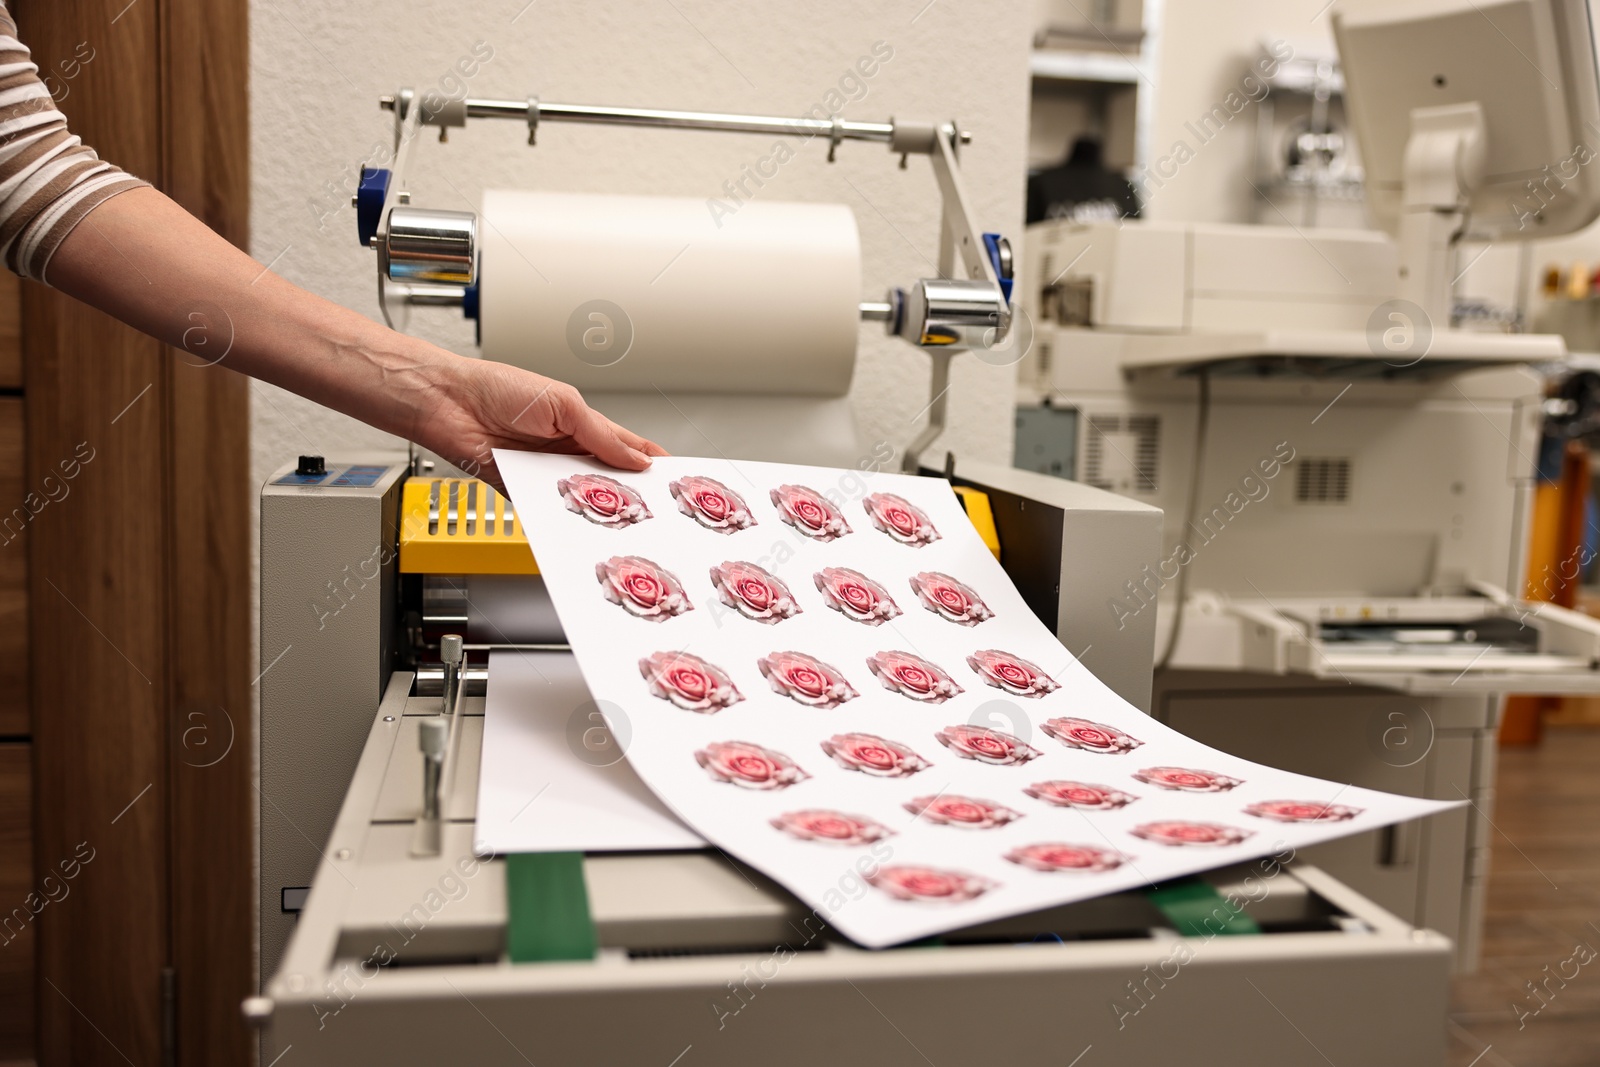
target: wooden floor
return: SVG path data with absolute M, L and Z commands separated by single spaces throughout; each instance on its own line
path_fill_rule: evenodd
M 1541 746 L 1502 750 L 1493 820 L 1499 832 L 1494 837 L 1483 960 L 1478 974 L 1455 981 L 1452 1000 L 1450 1064 L 1457 1067 L 1600 1067 L 1600 728 L 1564 726 L 1548 729 Z

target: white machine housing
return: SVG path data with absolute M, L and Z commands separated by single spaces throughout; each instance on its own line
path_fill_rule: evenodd
M 1394 296 L 1394 245 L 1382 234 L 1187 224 L 1045 222 L 1027 230 L 1020 306 L 1035 316 L 1036 342 L 1019 373 L 1019 440 L 1038 442 L 1018 462 L 1044 462 L 1055 448 L 1061 474 L 1160 506 L 1164 513 L 1163 551 L 1131 572 L 1107 614 L 1132 621 L 1158 615 L 1154 715 L 1192 737 L 1262 763 L 1373 788 L 1474 802 L 1421 828 L 1352 838 L 1307 851 L 1323 867 L 1405 918 L 1455 937 L 1461 969 L 1475 967 L 1489 849 L 1496 724 L 1504 694 L 1600 692 L 1600 621 L 1522 597 L 1528 514 L 1542 417 L 1542 381 L 1525 364 L 1564 356 L 1560 337 L 1435 331 L 1418 352 L 1385 346 L 1391 319 L 1368 320 Z M 1202 374 L 1210 397 L 1203 468 L 1194 479 Z M 1179 641 L 1167 653 L 1181 611 Z

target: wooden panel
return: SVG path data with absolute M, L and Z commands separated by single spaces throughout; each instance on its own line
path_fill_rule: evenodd
M 29 898 L 35 890 L 32 843 L 30 747 L 22 743 L 0 744 L 0 1061 L 28 1059 L 33 1054 L 34 1002 L 34 955 L 33 908 L 49 908 L 54 904 L 40 904 L 42 897 Z M 59 878 L 47 888 L 64 903 Z
M 31 487 L 26 483 L 24 405 L 20 398 L 0 398 L 0 737 L 20 737 L 30 733 L 29 701 L 27 568 L 29 533 L 33 510 L 69 506 L 75 478 L 65 477 L 68 471 L 82 471 L 77 458 L 68 453 L 57 466 L 49 481 Z
M 171 559 L 185 561 L 171 572 L 173 699 L 179 732 L 171 783 L 172 957 L 178 985 L 178 1046 L 184 1063 L 247 1063 L 252 1042 L 238 1007 L 254 990 L 252 923 L 254 908 L 251 737 L 250 521 L 252 497 L 246 380 L 226 365 L 204 366 L 178 352 L 171 382 L 170 522 Z M 249 184 L 247 0 L 163 0 L 166 160 L 163 188 L 170 196 L 232 242 L 248 251 Z
M 0 389 L 20 389 L 23 384 L 23 377 L 20 336 L 21 322 L 20 297 L 20 279 L 8 271 L 0 271 Z
M 38 1051 L 41 1064 L 152 1064 L 161 1062 L 160 974 L 169 957 L 167 768 L 170 759 L 168 625 L 167 459 L 172 421 L 169 356 L 160 344 L 39 285 L 24 283 L 22 318 L 30 485 L 82 441 L 96 450 L 63 506 L 43 509 L 30 528 L 36 856 L 52 863 L 86 841 L 97 857 L 79 876 L 68 907 L 46 909 L 38 919 Z M 21 38 L 46 69 L 87 39 L 97 54 L 79 73 L 62 105 L 72 129 L 101 154 L 137 174 L 160 180 L 159 6 L 122 0 L 37 0 L 16 6 Z

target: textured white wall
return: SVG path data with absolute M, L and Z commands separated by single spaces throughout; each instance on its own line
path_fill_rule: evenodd
M 296 283 L 376 319 L 374 255 L 357 246 L 349 199 L 359 161 L 390 137 L 391 119 L 375 102 L 398 85 L 452 89 L 457 61 L 493 53 L 466 82 L 470 95 L 521 99 L 531 93 L 552 101 L 801 115 L 820 102 L 879 40 L 894 54 L 841 111 L 846 119 L 957 118 L 976 133 L 963 158 L 965 180 L 981 227 L 1020 235 L 1027 135 L 1029 11 L 1007 0 L 911 0 L 872 4 L 851 0 L 534 0 L 335 2 L 324 0 L 260 0 L 252 5 L 253 254 Z M 515 123 L 482 121 L 452 133 L 449 145 L 421 141 L 411 187 L 418 206 L 474 210 L 485 187 L 515 187 L 709 197 L 772 149 L 771 137 L 545 125 L 533 150 Z M 938 196 L 925 159 L 903 173 L 881 145 L 845 144 L 831 167 L 822 143 L 804 144 L 759 197 L 847 203 L 855 212 L 863 241 L 864 298 L 935 271 Z M 864 328 L 852 399 L 865 440 L 905 444 L 916 433 L 927 398 L 928 360 L 920 353 Z M 278 389 L 256 385 L 253 396 L 253 449 L 257 479 L 301 452 L 394 446 L 394 440 Z M 1010 460 L 1013 372 L 965 356 L 957 360 L 946 448 L 991 460 Z M 414 316 L 411 330 L 460 353 L 473 353 L 473 331 L 457 312 L 434 309 Z

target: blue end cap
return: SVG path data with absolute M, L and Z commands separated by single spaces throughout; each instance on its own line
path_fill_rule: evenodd
M 462 304 L 463 315 L 466 319 L 477 320 L 479 316 L 479 288 L 476 283 L 463 289 Z
M 1013 279 L 1002 276 L 999 246 L 1001 235 L 994 233 L 985 233 L 983 237 L 984 243 L 1003 295 L 1008 303 L 1011 299 Z
M 392 173 L 387 169 L 362 167 L 356 198 L 358 235 L 362 248 L 368 247 L 378 228 Z

